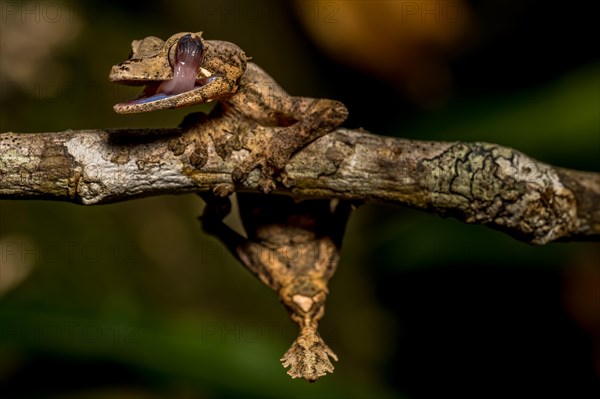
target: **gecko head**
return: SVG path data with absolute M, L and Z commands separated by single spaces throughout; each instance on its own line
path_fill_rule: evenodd
M 129 59 L 112 67 L 108 79 L 119 84 L 138 86 L 144 86 L 142 93 L 132 100 L 116 104 L 114 108 L 117 113 L 135 113 L 182 107 L 194 104 L 209 102 L 233 94 L 237 88 L 237 82 L 246 69 L 247 58 L 240 48 L 231 43 L 216 41 L 204 41 L 200 32 L 196 33 L 184 32 L 171 36 L 166 42 L 153 36 L 132 42 L 132 51 Z

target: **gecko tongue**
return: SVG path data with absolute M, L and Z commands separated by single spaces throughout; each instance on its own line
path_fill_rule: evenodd
M 147 84 L 142 95 L 136 99 L 123 104 L 117 104 L 117 106 L 125 105 L 126 106 L 149 103 L 165 99 L 169 97 L 190 91 L 196 87 L 197 78 L 197 74 L 203 60 L 204 52 L 204 48 L 202 43 L 198 37 L 192 37 L 189 33 L 178 40 L 175 58 L 175 65 L 173 69 L 173 78 L 169 80 L 160 83 L 156 82 L 151 82 Z
M 158 88 L 156 94 L 174 95 L 186 92 L 192 90 L 195 85 L 197 72 L 198 68 L 193 65 L 179 62 L 176 65 L 174 69 L 174 75 L 173 79 L 161 83 Z
M 180 38 L 177 45 L 174 70 L 174 76 L 171 80 L 163 82 L 158 88 L 156 94 L 174 95 L 189 91 L 194 88 L 196 81 L 196 77 L 203 60 L 204 50 L 202 43 L 199 39 L 188 34 Z

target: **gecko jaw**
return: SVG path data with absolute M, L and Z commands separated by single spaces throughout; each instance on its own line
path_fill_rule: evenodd
M 196 93 L 201 90 L 207 85 L 216 80 L 218 76 L 213 76 L 196 82 L 194 88 L 180 93 L 159 93 L 158 89 L 163 82 L 159 81 L 148 83 L 145 87 L 142 93 L 133 99 L 128 101 L 115 104 L 113 108 L 118 113 L 136 113 L 145 112 L 158 109 L 177 108 L 202 102 L 209 102 L 213 99 L 204 99 L 200 100 L 202 97 Z

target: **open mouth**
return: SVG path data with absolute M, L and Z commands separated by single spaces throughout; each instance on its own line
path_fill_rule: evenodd
M 211 76 L 206 78 L 194 80 L 191 88 L 189 84 L 182 83 L 180 79 L 177 77 L 167 81 L 155 81 L 147 82 L 142 92 L 134 98 L 128 101 L 116 104 L 114 107 L 141 104 L 146 104 L 177 97 L 188 97 L 193 96 L 194 92 L 198 91 L 204 86 L 215 80 L 219 76 Z M 175 88 L 168 89 L 172 86 Z
M 159 88 L 164 82 L 152 82 L 147 84 L 142 92 L 138 96 L 123 104 L 131 104 L 129 105 L 138 104 L 143 104 L 161 100 L 174 96 L 185 93 L 186 92 L 178 93 L 173 93 L 159 92 Z
M 214 75 L 209 77 L 192 81 L 192 85 L 188 84 L 181 86 L 181 82 L 176 78 L 166 81 L 156 81 L 146 82 L 144 89 L 140 94 L 131 100 L 115 104 L 113 108 L 118 113 L 136 113 L 152 111 L 156 110 L 178 108 L 203 102 L 210 102 L 211 98 L 204 98 L 201 92 L 205 86 L 219 78 L 219 75 Z M 171 85 L 176 87 L 172 90 L 165 90 L 165 85 L 168 89 Z M 128 85 L 133 85 L 130 81 Z
M 188 34 L 178 39 L 173 68 L 173 78 L 168 80 L 154 81 L 121 81 L 120 83 L 132 85 L 146 85 L 142 93 L 132 100 L 123 103 L 119 103 L 114 106 L 115 111 L 122 113 L 130 113 L 150 111 L 158 109 L 175 108 L 203 101 L 199 92 L 203 87 L 216 79 L 219 75 L 213 75 L 208 71 L 201 67 L 204 56 L 204 46 L 198 37 Z M 205 77 L 198 78 L 198 71 Z

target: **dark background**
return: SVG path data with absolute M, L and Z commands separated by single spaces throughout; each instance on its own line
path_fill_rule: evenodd
M 273 294 L 236 263 L 216 240 L 203 234 L 196 219 L 203 204 L 195 195 L 157 197 L 95 207 L 37 201 L 1 201 L 0 208 L 0 393 L 1 397 L 154 398 L 288 397 L 403 398 L 476 397 L 597 397 L 600 372 L 600 249 L 593 243 L 557 243 L 535 248 L 493 230 L 407 209 L 372 205 L 360 207 L 349 223 L 341 264 L 333 281 L 321 333 L 339 357 L 335 372 L 312 384 L 291 380 L 277 361 L 295 337 L 296 329 Z M 363 127 L 378 134 L 427 140 L 487 141 L 513 147 L 550 164 L 600 172 L 600 72 L 596 35 L 597 18 L 587 4 L 545 1 L 257 1 L 60 2 L 1 2 L 0 132 L 39 132 L 91 128 L 176 126 L 189 109 L 134 115 L 116 115 L 111 105 L 134 95 L 137 90 L 113 86 L 106 80 L 110 66 L 127 58 L 131 40 L 153 35 L 164 39 L 179 31 L 204 31 L 204 38 L 234 41 L 292 94 L 342 100 L 351 112 L 345 127 Z

